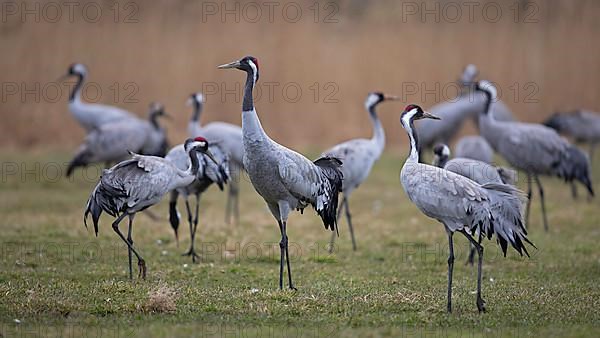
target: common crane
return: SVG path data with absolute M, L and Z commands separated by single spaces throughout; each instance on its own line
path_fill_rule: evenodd
M 229 168 L 228 158 L 226 152 L 221 148 L 220 144 L 210 143 L 208 148 L 211 153 L 217 162 L 213 162 L 206 154 L 197 153 L 199 168 L 196 175 L 196 179 L 188 186 L 180 187 L 172 191 L 169 204 L 169 221 L 175 233 L 176 240 L 178 241 L 178 230 L 180 222 L 179 215 L 176 204 L 179 194 L 183 197 L 185 204 L 190 231 L 190 238 L 191 242 L 189 250 L 184 255 L 192 256 L 192 261 L 195 263 L 198 256 L 194 248 L 195 235 L 197 230 L 199 213 L 200 195 L 214 183 L 222 190 L 224 186 L 229 180 L 228 168 Z M 172 148 L 164 158 L 170 161 L 181 170 L 188 168 L 190 164 L 190 160 L 183 143 Z M 190 195 L 195 195 L 195 210 L 193 215 L 190 207 L 189 198 Z
M 81 98 L 81 93 L 83 86 L 88 74 L 87 68 L 83 64 L 75 63 L 70 66 L 67 73 L 61 78 L 73 77 L 77 78 L 75 85 L 70 93 L 68 106 L 73 116 L 86 131 L 90 132 L 107 123 L 138 117 L 123 109 L 113 106 L 98 104 L 85 103 Z
M 340 159 L 343 163 L 342 170 L 344 179 L 342 188 L 343 198 L 339 208 L 338 213 L 340 214 L 344 208 L 351 236 L 353 249 L 356 250 L 356 243 L 351 218 L 351 213 L 349 207 L 349 198 L 352 193 L 368 176 L 374 164 L 380 157 L 385 147 L 385 132 L 375 110 L 376 106 L 382 102 L 390 100 L 398 100 L 398 97 L 385 95 L 380 92 L 373 92 L 368 95 L 365 101 L 365 107 L 369 115 L 373 128 L 373 135 L 371 139 L 354 139 L 341 143 L 322 153 L 322 156 L 334 157 Z M 329 251 L 333 252 L 333 246 L 336 234 L 332 233 Z
M 444 169 L 425 164 L 419 163 L 418 137 L 414 130 L 414 121 L 425 118 L 438 119 L 438 117 L 422 110 L 418 105 L 408 105 L 402 114 L 400 120 L 410 139 L 410 153 L 401 170 L 401 183 L 410 200 L 427 216 L 436 219 L 444 225 L 449 240 L 447 312 L 452 312 L 452 279 L 454 259 L 453 238 L 454 231 L 463 234 L 478 251 L 477 307 L 480 313 L 485 311 L 485 303 L 481 295 L 482 277 L 483 247 L 480 243 L 484 235 L 489 239 L 495 234 L 505 256 L 508 243 L 521 254 L 529 255 L 523 242 L 533 245 L 528 239 L 522 220 L 522 193 L 512 186 L 492 183 L 481 185 L 467 178 Z M 472 237 L 478 232 L 479 241 Z
M 338 195 L 342 189 L 342 182 L 343 174 L 340 168 L 342 162 L 336 158 L 322 157 L 313 162 L 302 155 L 275 142 L 266 134 L 262 127 L 255 108 L 252 95 L 254 86 L 259 78 L 259 67 L 258 60 L 250 55 L 239 60 L 219 66 L 220 69 L 235 68 L 247 73 L 242 109 L 242 124 L 244 151 L 244 166 L 255 189 L 263 198 L 272 214 L 278 223 L 281 234 L 280 249 L 280 264 L 279 287 L 283 288 L 284 261 L 287 261 L 289 288 L 295 290 L 292 279 L 288 247 L 287 222 L 289 213 L 295 209 L 302 210 L 311 204 L 321 218 L 326 229 L 337 230 L 337 217 Z
M 526 224 L 528 224 L 532 183 L 532 177 L 536 181 L 539 191 L 544 225 L 544 229 L 548 231 L 548 225 L 545 206 L 543 188 L 538 175 L 544 175 L 557 176 L 569 182 L 577 180 L 586 186 L 590 195 L 594 195 L 592 184 L 589 174 L 589 162 L 582 152 L 557 134 L 555 130 L 539 124 L 516 122 L 497 121 L 489 114 L 491 102 L 496 96 L 496 91 L 492 84 L 486 81 L 480 81 L 476 86 L 476 90 L 486 94 L 486 107 L 479 118 L 480 132 L 495 150 L 499 153 L 514 167 L 527 173 L 528 179 L 528 186 L 526 216 Z
M 160 104 L 154 103 L 150 105 L 150 109 L 147 121 L 136 118 L 127 119 L 108 123 L 98 127 L 86 135 L 84 142 L 79 148 L 74 157 L 68 166 L 66 175 L 69 177 L 77 167 L 84 167 L 90 164 L 99 163 L 107 163 L 107 165 L 126 159 L 129 151 L 143 154 L 163 157 L 166 153 L 167 144 L 166 133 L 160 126 L 158 122 L 158 118 L 168 116 Z
M 225 220 L 230 224 L 232 215 L 237 222 L 239 222 L 239 181 L 241 173 L 243 169 L 243 156 L 244 152 L 243 143 L 242 130 L 239 126 L 229 123 L 217 121 L 209 123 L 205 125 L 201 125 L 201 115 L 204 104 L 204 96 L 200 92 L 190 95 L 189 104 L 193 106 L 193 110 L 192 117 L 188 124 L 188 132 L 190 137 L 201 135 L 207 138 L 211 142 L 216 141 L 228 153 L 230 167 L 229 168 L 230 173 L 233 178 L 229 183 Z
M 138 258 L 139 277 L 146 278 L 146 266 L 144 260 L 134 247 L 132 237 L 132 224 L 136 213 L 149 207 L 159 202 L 165 194 L 175 189 L 187 186 L 193 182 L 196 178 L 199 167 L 199 162 L 196 152 L 201 152 L 217 163 L 208 148 L 208 142 L 202 137 L 195 138 L 186 140 L 184 147 L 190 160 L 190 166 L 183 171 L 170 161 L 160 157 L 132 154 L 132 158 L 119 163 L 111 168 L 104 171 L 98 183 L 93 190 L 88 200 L 84 214 L 84 223 L 87 228 L 87 217 L 91 214 L 96 236 L 98 235 L 98 221 L 103 211 L 116 218 L 111 227 L 128 246 L 129 267 L 129 277 L 133 278 L 132 267 L 132 253 Z M 129 219 L 128 235 L 126 239 L 119 228 L 119 224 L 127 215 Z

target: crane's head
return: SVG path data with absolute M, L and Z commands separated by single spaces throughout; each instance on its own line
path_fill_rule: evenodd
M 255 82 L 257 82 L 259 77 L 259 64 L 258 59 L 252 56 L 246 56 L 240 60 L 218 66 L 219 69 L 223 69 L 234 68 L 253 74 L 255 78 Z
M 70 65 L 67 74 L 67 76 L 83 76 L 87 75 L 87 70 L 86 66 L 80 63 L 75 63 Z
M 197 93 L 192 93 L 189 98 L 187 104 L 191 106 L 192 105 L 202 105 L 205 101 L 205 99 L 202 93 L 200 92 L 195 92 Z
M 409 104 L 405 109 L 401 115 L 401 121 L 404 126 L 410 126 L 413 120 L 428 119 L 432 119 L 439 120 L 441 119 L 437 116 L 425 111 L 419 106 L 414 104 Z
M 155 123 L 157 118 L 159 117 L 172 118 L 165 111 L 164 107 L 161 103 L 157 102 L 152 102 L 149 106 L 149 117 L 150 121 Z
M 212 154 L 209 149 L 209 143 L 204 137 L 198 136 L 198 137 L 187 139 L 184 144 L 184 149 L 189 153 L 193 151 L 202 153 L 212 160 L 215 164 L 219 165 L 219 163 Z
M 439 167 L 443 167 L 449 158 L 450 156 L 450 151 L 449 147 L 445 144 L 441 143 L 437 143 L 433 148 L 434 157 L 432 165 Z
M 466 65 L 461 76 L 460 80 L 460 84 L 464 86 L 469 86 L 475 83 L 476 79 L 479 74 L 479 72 L 477 68 L 474 64 L 469 64 L 467 65 Z
M 381 92 L 372 92 L 370 93 L 369 93 L 365 101 L 365 108 L 368 110 L 382 102 L 386 101 L 390 101 L 399 100 L 400 98 L 396 96 L 386 95 Z

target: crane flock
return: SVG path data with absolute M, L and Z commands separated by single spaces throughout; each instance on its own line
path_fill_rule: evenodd
M 104 170 L 89 197 L 84 212 L 84 223 L 87 227 L 90 215 L 97 236 L 100 217 L 104 212 L 115 218 L 111 226 L 128 248 L 129 277 L 133 278 L 132 258 L 138 258 L 138 278 L 146 278 L 146 264 L 133 240 L 132 229 L 135 214 L 156 204 L 169 193 L 169 221 L 178 243 L 180 219 L 176 204 L 180 195 L 184 199 L 190 233 L 190 246 L 186 253 L 196 263 L 199 256 L 194 245 L 199 220 L 200 196 L 213 184 L 222 190 L 229 185 L 225 220 L 239 222 L 239 175 L 244 170 L 257 193 L 262 197 L 277 224 L 280 237 L 279 288 L 283 290 L 286 267 L 288 288 L 296 290 L 292 277 L 289 249 L 288 218 L 292 211 L 312 207 L 321 219 L 324 227 L 332 232 L 330 251 L 339 232 L 338 221 L 344 209 L 351 236 L 353 251 L 357 249 L 349 204 L 351 193 L 366 180 L 385 147 L 385 131 L 375 109 L 381 103 L 400 99 L 380 92 L 369 92 L 364 104 L 373 128 L 373 136 L 369 139 L 357 138 L 338 144 L 325 151 L 314 161 L 272 139 L 263 128 L 252 95 L 259 79 L 260 68 L 257 57 L 248 56 L 217 67 L 220 69 L 236 69 L 246 73 L 241 114 L 241 126 L 219 121 L 202 124 L 201 117 L 205 101 L 201 92 L 189 95 L 188 103 L 193 109 L 188 125 L 188 140 L 169 149 L 166 132 L 157 118 L 166 116 L 164 107 L 157 103 L 151 103 L 147 119 L 141 119 L 134 114 L 116 107 L 86 103 L 81 100 L 81 89 L 88 75 L 87 67 L 78 63 L 71 65 L 65 77 L 76 77 L 76 83 L 70 95 L 68 108 L 87 134 L 69 166 L 67 175 L 71 175 L 75 168 L 97 163 L 113 166 Z M 529 256 L 528 246 L 535 248 L 527 233 L 532 180 L 536 181 L 540 196 L 544 228 L 548 230 L 544 193 L 539 175 L 557 176 L 569 182 L 580 181 L 593 197 L 590 163 L 594 147 L 600 139 L 600 116 L 582 111 L 554 115 L 543 124 L 516 122 L 510 109 L 496 98 L 496 89 L 488 81 L 477 81 L 479 71 L 475 65 L 467 65 L 458 81 L 464 92 L 455 100 L 432 106 L 429 113 L 414 103 L 407 105 L 400 116 L 400 124 L 409 138 L 409 155 L 401 168 L 400 182 L 409 200 L 425 215 L 443 224 L 448 241 L 447 311 L 451 313 L 454 258 L 453 234 L 459 232 L 471 245 L 470 264 L 478 255 L 476 305 L 480 313 L 486 310 L 482 294 L 483 239 L 495 238 L 505 257 L 509 244 L 521 255 Z M 459 128 L 467 118 L 475 121 L 480 134 L 463 137 L 455 146 L 456 158 L 451 159 L 448 144 L 458 134 Z M 494 166 L 495 152 L 516 169 L 525 172 L 528 178 L 527 195 L 517 189 L 516 170 Z M 591 143 L 589 156 L 557 133 L 572 137 L 577 141 Z M 423 164 L 423 150 L 433 147 L 433 165 Z M 119 225 L 128 216 L 127 238 L 121 231 Z M 190 195 L 195 195 L 195 208 L 190 207 Z M 365 229 L 372 231 L 372 226 L 364 224 Z

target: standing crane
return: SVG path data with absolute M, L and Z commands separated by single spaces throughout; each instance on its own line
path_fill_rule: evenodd
M 484 235 L 489 239 L 495 234 L 505 256 L 508 243 L 520 254 L 529 256 L 524 242 L 534 245 L 528 240 L 526 230 L 523 225 L 522 214 L 522 193 L 512 186 L 492 183 L 481 185 L 465 177 L 449 171 L 419 162 L 418 137 L 414 130 L 414 121 L 421 119 L 439 119 L 439 117 L 424 111 L 417 105 L 408 105 L 402 114 L 400 120 L 410 139 L 410 153 L 401 170 L 401 183 L 410 200 L 427 216 L 436 219 L 444 225 L 449 240 L 447 307 L 448 312 L 452 312 L 452 280 L 454 259 L 453 242 L 453 232 L 461 232 L 478 251 L 477 306 L 479 312 L 485 312 L 485 303 L 481 295 L 482 277 L 483 247 L 480 243 Z M 479 241 L 472 237 L 478 232 Z
M 481 161 L 488 164 L 491 164 L 493 160 L 494 152 L 492 148 L 486 140 L 482 136 L 476 135 L 472 135 L 463 137 L 456 143 L 455 148 L 456 157 L 461 158 L 467 158 L 476 160 Z
M 77 79 L 75 85 L 70 93 L 68 106 L 73 116 L 86 131 L 90 132 L 107 123 L 118 121 L 126 119 L 137 118 L 134 114 L 120 108 L 112 106 L 99 104 L 91 104 L 83 102 L 81 98 L 81 92 L 88 73 L 87 69 L 83 64 L 75 63 L 70 66 L 67 73 L 60 79 L 75 76 Z
M 165 194 L 175 189 L 187 186 L 195 180 L 199 169 L 199 162 L 196 152 L 201 152 L 216 162 L 208 147 L 208 142 L 202 137 L 195 138 L 186 140 L 184 147 L 190 160 L 190 166 L 184 170 L 180 169 L 170 161 L 160 157 L 132 154 L 132 158 L 119 163 L 111 168 L 104 171 L 98 183 L 93 190 L 88 200 L 84 214 L 84 223 L 87 228 L 87 216 L 91 214 L 96 236 L 98 235 L 98 221 L 103 211 L 116 218 L 111 227 L 128 246 L 129 267 L 129 278 L 133 279 L 132 266 L 132 252 L 138 260 L 139 277 L 146 279 L 146 266 L 144 260 L 134 247 L 132 237 L 132 226 L 135 214 L 159 202 Z M 119 224 L 127 215 L 129 219 L 128 235 L 126 239 L 119 228 Z
M 67 177 L 69 177 L 77 167 L 84 167 L 90 164 L 99 163 L 106 163 L 107 165 L 126 159 L 130 151 L 147 155 L 151 155 L 163 157 L 166 153 L 167 144 L 166 133 L 160 126 L 158 122 L 158 118 L 168 116 L 160 104 L 154 103 L 150 105 L 150 109 L 147 122 L 137 118 L 133 118 L 107 123 L 92 130 L 87 136 L 67 168 Z
M 188 124 L 188 133 L 190 137 L 193 137 L 201 135 L 205 137 L 211 142 L 219 142 L 221 148 L 225 150 L 230 160 L 230 165 L 229 169 L 230 173 L 233 177 L 229 184 L 225 221 L 230 224 L 232 215 L 237 222 L 239 222 L 239 181 L 241 172 L 244 168 L 243 163 L 243 156 L 244 152 L 242 130 L 239 126 L 229 123 L 217 121 L 209 123 L 203 126 L 200 121 L 204 103 L 204 96 L 200 92 L 190 95 L 189 104 L 193 106 L 193 110 L 192 117 Z
M 544 229 L 548 231 L 548 226 L 544 198 L 544 192 L 538 175 L 544 175 L 557 176 L 569 182 L 577 180 L 586 186 L 590 195 L 594 195 L 592 184 L 589 174 L 589 162 L 584 154 L 578 149 L 557 134 L 555 130 L 539 124 L 516 122 L 497 121 L 489 112 L 491 103 L 496 97 L 496 90 L 488 81 L 480 81 L 476 86 L 476 90 L 484 93 L 486 97 L 486 107 L 479 119 L 480 131 L 493 148 L 505 158 L 511 166 L 527 173 L 528 179 L 528 198 L 526 212 L 526 225 L 529 217 L 530 201 L 532 190 L 532 177 L 536 181 L 539 191 L 544 225 Z
M 185 203 L 190 231 L 190 236 L 191 242 L 189 250 L 184 255 L 191 256 L 193 263 L 199 257 L 194 248 L 195 235 L 197 230 L 199 213 L 200 195 L 214 183 L 222 190 L 229 178 L 228 170 L 229 166 L 227 154 L 223 150 L 219 144 L 210 143 L 208 149 L 217 162 L 213 162 L 207 155 L 201 153 L 197 153 L 199 168 L 196 175 L 196 178 L 190 185 L 177 188 L 171 192 L 169 207 L 169 221 L 175 233 L 176 240 L 178 241 L 178 230 L 180 222 L 179 215 L 176 207 L 178 196 L 182 194 Z M 172 148 L 164 157 L 182 171 L 190 166 L 190 160 L 183 143 Z M 189 195 L 195 195 L 195 212 L 192 214 L 189 201 Z
M 236 68 L 243 71 L 247 74 L 242 107 L 242 126 L 244 150 L 244 166 L 255 189 L 264 199 L 273 216 L 277 220 L 281 234 L 279 288 L 283 288 L 284 261 L 287 261 L 287 270 L 290 289 L 296 290 L 293 284 L 290 265 L 288 246 L 287 223 L 289 213 L 295 209 L 303 210 L 310 204 L 321 218 L 326 229 L 337 230 L 337 217 L 338 195 L 342 189 L 343 174 L 340 168 L 342 164 L 337 158 L 327 157 L 322 157 L 313 162 L 302 155 L 279 144 L 272 140 L 263 129 L 254 106 L 253 95 L 253 89 L 259 77 L 259 67 L 258 60 L 250 55 L 239 60 L 219 66 L 220 69 Z
M 394 96 L 387 96 L 380 92 L 375 92 L 368 95 L 365 102 L 365 107 L 369 115 L 373 128 L 373 135 L 371 139 L 354 139 L 341 143 L 322 153 L 322 156 L 334 157 L 340 159 L 343 163 L 342 170 L 344 179 L 342 188 L 343 198 L 338 211 L 340 215 L 344 207 L 352 241 L 353 250 L 356 250 L 356 243 L 351 218 L 348 200 L 353 191 L 368 177 L 373 165 L 380 157 L 385 147 L 385 132 L 375 110 L 376 106 L 382 102 L 399 99 Z M 336 234 L 332 233 L 329 250 L 332 253 Z

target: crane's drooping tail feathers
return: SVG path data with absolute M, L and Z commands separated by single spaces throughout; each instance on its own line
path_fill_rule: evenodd
M 338 159 L 334 157 L 322 157 L 313 162 L 315 165 L 320 168 L 323 175 L 327 179 L 327 184 L 323 184 L 321 196 L 317 198 L 317 202 L 313 206 L 322 220 L 326 229 L 333 231 L 337 229 L 337 218 L 338 196 L 342 189 L 343 174 L 340 169 L 342 162 Z
M 489 217 L 483 217 L 488 220 L 482 222 L 481 227 L 484 235 L 489 239 L 496 233 L 497 241 L 500 245 L 506 257 L 508 242 L 521 255 L 530 256 L 525 246 L 525 242 L 529 244 L 535 248 L 535 246 L 527 237 L 527 232 L 523 223 L 523 205 L 526 199 L 525 195 L 519 190 L 512 186 L 504 184 L 489 183 L 482 186 L 487 191 L 490 205 L 489 213 Z
M 594 196 L 594 193 L 590 176 L 590 168 L 588 155 L 575 146 L 569 145 L 567 149 L 567 158 L 556 162 L 553 168 L 557 175 L 565 180 L 565 181 L 570 182 L 574 180 L 577 180 L 584 184 L 591 196 Z
M 93 190 L 87 202 L 86 209 L 84 213 L 84 224 L 87 228 L 87 217 L 91 212 L 96 237 L 98 233 L 98 222 L 101 214 L 104 210 L 111 216 L 116 217 L 124 205 L 118 201 L 124 201 L 128 194 L 121 188 L 112 186 L 103 180 L 103 176 L 101 176 L 100 181 Z

